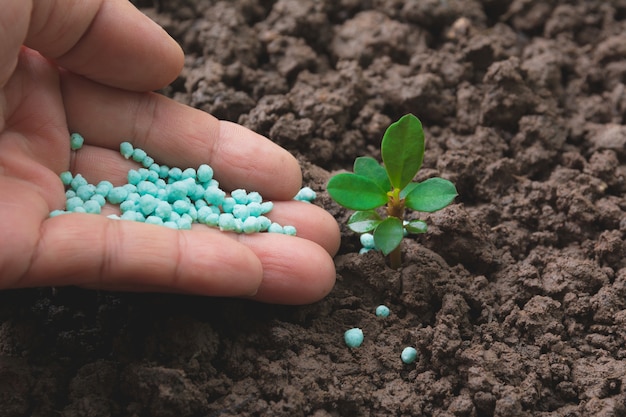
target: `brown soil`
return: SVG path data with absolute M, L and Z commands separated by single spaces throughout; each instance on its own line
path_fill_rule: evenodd
M 311 306 L 285 307 L 230 300 L 168 295 L 105 293 L 68 288 L 12 291 L 0 293 L 0 414 L 4 416 L 425 416 L 448 417 L 517 416 L 626 416 L 626 126 L 626 2 L 622 0 L 366 0 L 256 0 L 222 1 L 162 0 L 135 2 L 181 42 L 187 54 L 185 72 L 164 94 L 223 118 L 237 121 L 267 136 L 300 157 L 306 183 L 320 193 L 317 203 L 331 212 L 343 226 L 349 213 L 328 199 L 323 188 L 331 172 L 349 168 L 355 156 L 375 155 L 385 127 L 409 111 L 422 119 L 427 137 L 425 165 L 418 179 L 439 175 L 454 181 L 461 195 L 452 206 L 426 217 L 430 233 L 406 241 L 403 270 L 389 270 L 378 253 L 358 254 L 358 237 L 342 226 L 342 248 L 336 259 L 338 285 L 326 299 Z M 366 338 L 360 349 L 349 349 L 343 343 L 343 330 L 361 326 Z M 406 366 L 399 358 L 404 346 L 415 346 L 420 354 L 417 362 Z M 384 302 L 393 312 L 386 320 L 376 317 L 372 311 Z

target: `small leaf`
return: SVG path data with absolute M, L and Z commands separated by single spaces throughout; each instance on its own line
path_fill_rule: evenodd
M 420 183 L 416 182 L 411 182 L 405 186 L 404 189 L 402 189 L 399 195 L 401 199 L 403 199 Z
M 375 229 L 382 221 L 380 215 L 376 212 L 372 210 L 367 211 L 358 211 L 353 214 L 348 221 L 348 227 L 353 231 L 359 233 L 364 233 L 369 232 Z
M 367 177 L 374 181 L 382 189 L 386 191 L 392 190 L 387 173 L 384 167 L 377 161 L 373 158 L 369 157 L 359 157 L 355 159 L 353 170 L 355 174 Z
M 327 190 L 331 197 L 339 204 L 347 208 L 355 210 L 369 210 L 384 205 L 387 201 L 387 194 L 373 181 L 369 178 L 351 173 L 340 173 L 331 178 L 327 186 Z
M 427 223 L 421 220 L 411 220 L 404 226 L 405 228 L 409 233 L 416 234 L 426 233 L 427 231 Z
M 394 123 L 389 126 L 384 134 L 381 146 L 382 159 L 391 184 L 394 188 L 403 189 L 413 178 L 422 165 L 424 153 L 424 135 L 422 125 L 418 118 L 411 114 L 407 114 Z
M 426 180 L 418 184 L 406 197 L 405 202 L 406 206 L 414 210 L 424 212 L 433 212 L 442 209 L 451 203 L 458 194 L 454 185 L 449 181 L 441 178 L 435 177 Z
M 402 221 L 396 217 L 389 216 L 382 221 L 374 231 L 374 240 L 376 247 L 382 251 L 384 255 L 387 255 L 397 248 L 403 238 L 403 228 Z

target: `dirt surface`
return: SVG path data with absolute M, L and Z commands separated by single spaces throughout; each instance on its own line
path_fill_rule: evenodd
M 417 180 L 439 175 L 454 182 L 461 193 L 454 204 L 439 212 L 420 216 L 430 224 L 429 233 L 406 241 L 403 270 L 389 270 L 378 253 L 358 254 L 358 237 L 342 226 L 342 248 L 336 259 L 338 285 L 323 302 L 301 307 L 263 305 L 243 301 L 167 295 L 108 293 L 65 288 L 0 292 L 0 416 L 36 416 L 425 416 L 448 417 L 519 416 L 625 416 L 626 412 L 626 125 L 626 1 L 572 0 L 367 0 L 257 0 L 223 1 L 160 0 L 136 3 L 180 42 L 188 55 L 182 76 L 163 93 L 225 119 L 237 121 L 271 138 L 301 158 L 305 183 L 320 193 L 317 201 L 343 225 L 350 213 L 331 202 L 323 190 L 331 172 L 350 168 L 355 156 L 376 156 L 384 128 L 409 111 L 422 119 L 426 133 L 426 158 Z M 343 331 L 352 327 L 362 327 L 366 338 L 361 348 L 349 349 L 343 344 Z M 403 365 L 399 354 L 405 346 L 415 346 L 420 354 L 415 364 Z M 393 312 L 385 320 L 374 315 L 375 306 L 385 303 Z

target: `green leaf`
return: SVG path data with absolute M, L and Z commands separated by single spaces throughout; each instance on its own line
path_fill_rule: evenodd
M 347 208 L 355 210 L 369 210 L 386 204 L 388 198 L 386 192 L 381 189 L 376 183 L 369 178 L 351 173 L 340 173 L 331 178 L 327 186 L 327 190 L 331 197 L 339 204 Z
M 401 242 L 403 238 L 403 228 L 402 221 L 396 217 L 389 216 L 383 220 L 373 232 L 374 240 L 376 247 L 382 251 L 384 255 L 387 255 L 393 251 Z
M 366 211 L 358 211 L 353 214 L 348 221 L 348 227 L 353 231 L 359 233 L 364 233 L 369 232 L 375 229 L 382 221 L 382 219 L 378 213 L 372 210 Z
M 454 185 L 449 181 L 441 178 L 435 177 L 426 180 L 418 184 L 405 198 L 405 205 L 414 210 L 424 212 L 433 212 L 442 209 L 451 203 L 458 194 Z
M 421 220 L 411 220 L 404 226 L 405 228 L 409 233 L 416 234 L 426 233 L 427 229 L 427 223 Z
M 389 126 L 384 134 L 381 146 L 382 159 L 391 184 L 395 188 L 402 190 L 413 178 L 422 165 L 424 153 L 424 135 L 421 123 L 418 118 L 411 114 L 407 114 L 394 123 Z
M 387 173 L 384 167 L 372 157 L 359 157 L 355 159 L 353 170 L 355 174 L 367 177 L 374 181 L 382 189 L 386 191 L 391 191 L 391 185 Z
M 405 186 L 402 190 L 399 195 L 401 199 L 403 199 L 420 183 L 416 182 L 411 182 Z

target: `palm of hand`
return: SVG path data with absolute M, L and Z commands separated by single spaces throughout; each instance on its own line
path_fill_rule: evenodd
M 29 282 L 20 282 L 20 277 L 32 275 L 36 278 L 38 274 L 40 251 L 44 242 L 41 238 L 46 229 L 45 223 L 52 208 L 62 207 L 64 203 L 64 190 L 57 173 L 69 169 L 70 157 L 67 138 L 68 132 L 59 81 L 59 75 L 55 68 L 32 51 L 24 49 L 20 55 L 17 68 L 0 93 L 3 100 L 0 137 L 0 193 L 3 197 L 0 203 L 0 224 L 4 237 L 0 246 L 0 270 L 2 274 L 1 287 L 28 286 Z

